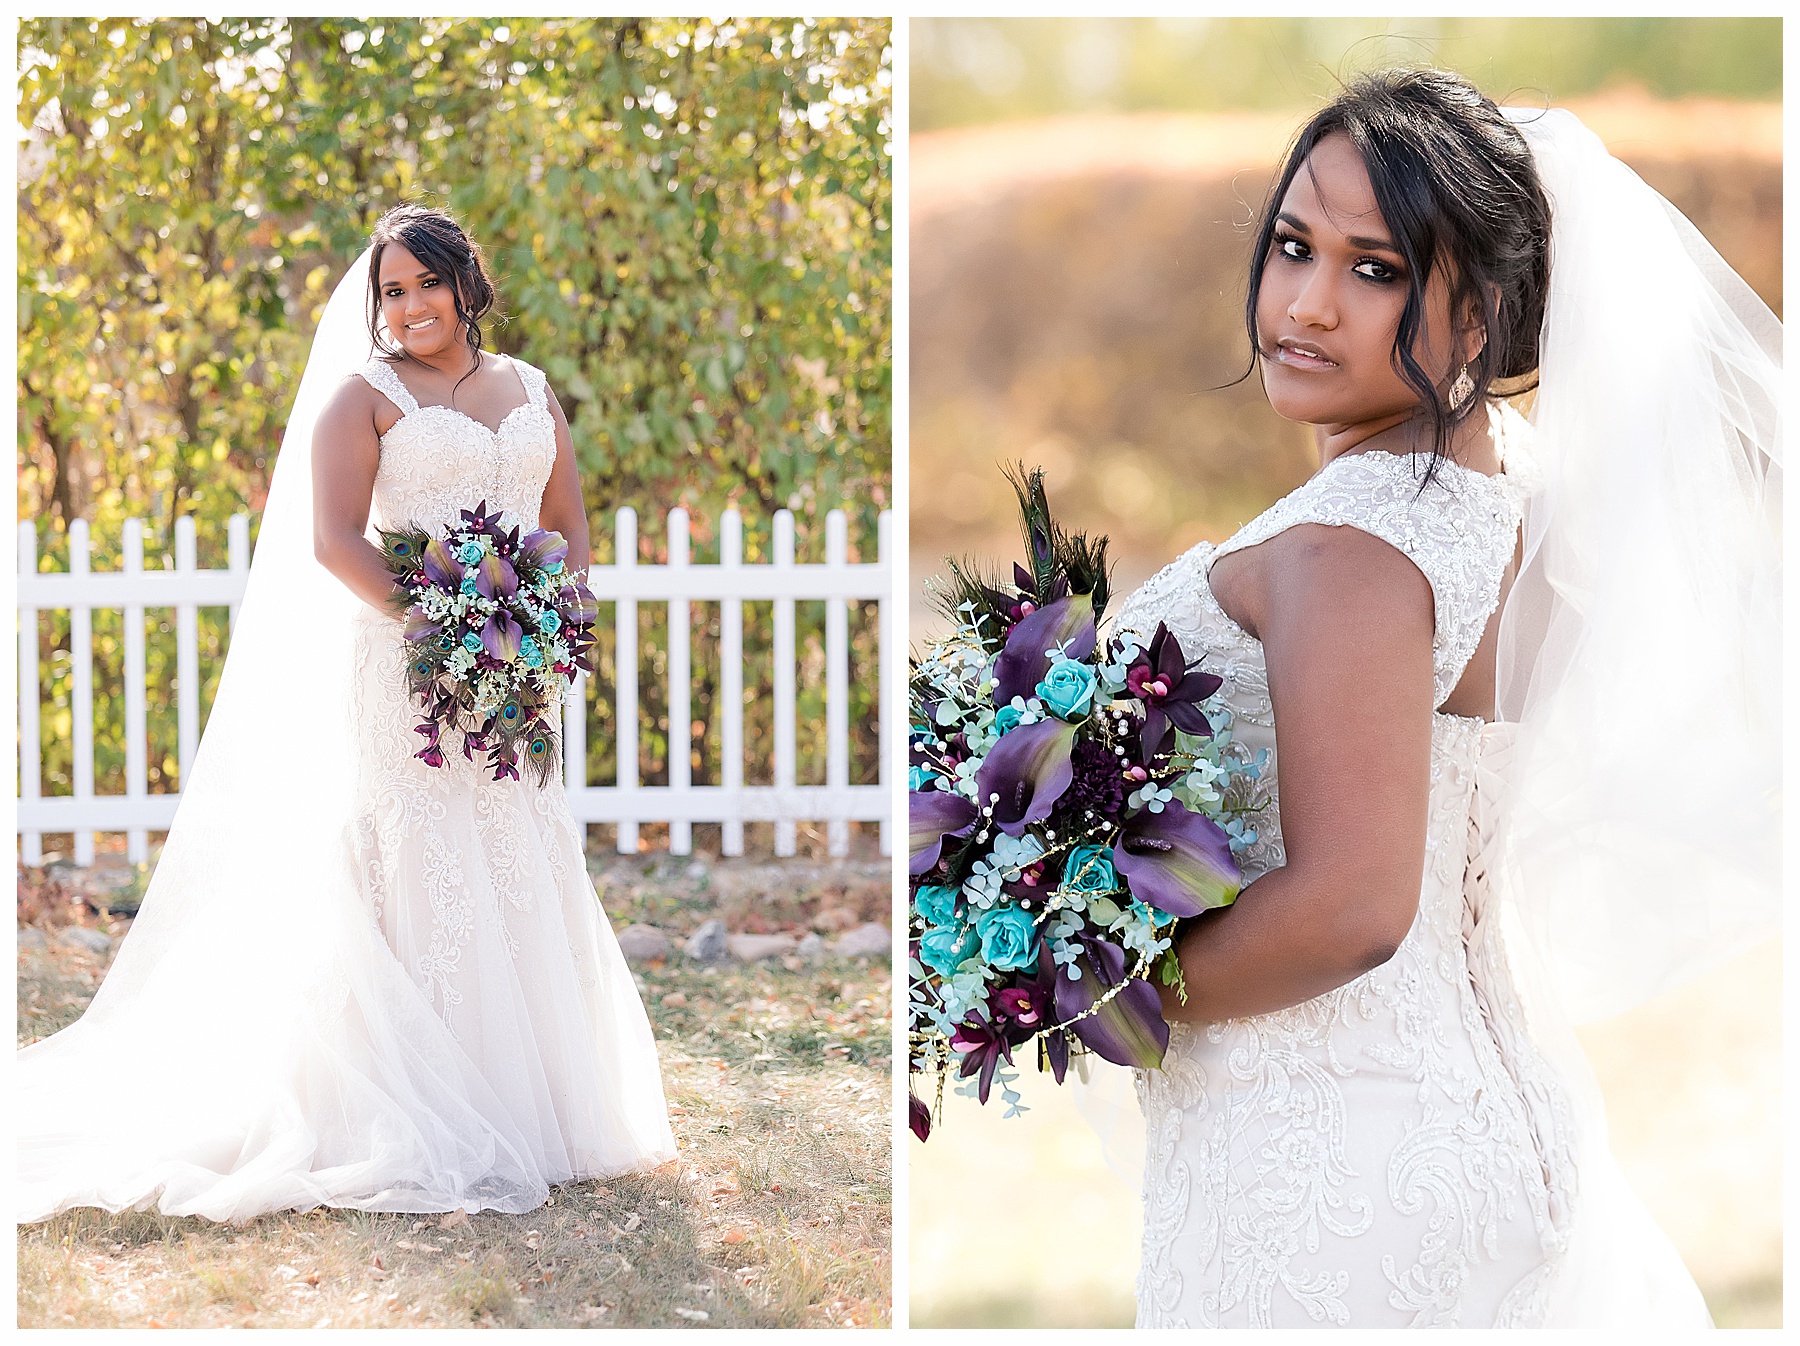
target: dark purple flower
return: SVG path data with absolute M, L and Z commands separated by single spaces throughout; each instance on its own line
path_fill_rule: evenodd
M 1108 940 L 1084 938 L 1077 964 L 1081 972 L 1079 979 L 1072 979 L 1067 968 L 1059 969 L 1055 985 L 1056 1014 L 1091 1051 L 1116 1064 L 1146 1068 L 1160 1067 L 1169 1039 L 1169 1027 L 1162 1017 L 1160 996 L 1145 979 L 1125 976 L 1125 952 Z M 1114 987 L 1120 987 L 1097 1011 L 1086 1013 Z
M 441 768 L 445 764 L 440 745 L 434 741 L 414 755 L 428 766 Z
M 963 796 L 942 790 L 909 792 L 909 874 L 917 875 L 927 872 L 939 861 L 944 836 L 962 836 L 972 828 L 978 815 L 977 807 Z
M 959 1077 L 966 1078 L 979 1072 L 978 1100 L 986 1104 L 994 1075 L 1001 1061 L 1011 1064 L 1011 1046 L 1004 1033 L 991 1025 L 976 1011 L 955 1028 L 949 1046 L 963 1055 L 958 1069 Z
M 976 774 L 977 794 L 984 807 L 991 804 L 993 823 L 1010 836 L 1020 836 L 1029 823 L 1046 818 L 1073 778 L 1070 758 L 1078 727 L 1055 718 L 1048 718 L 1004 734 L 989 752 Z
M 909 1091 L 908 1097 L 909 1125 L 914 1135 L 922 1142 L 928 1139 L 931 1128 L 931 1118 L 929 1109 L 924 1103 Z
M 1051 666 L 1045 650 L 1062 646 L 1068 658 L 1085 661 L 1095 650 L 1095 626 L 1091 594 L 1073 594 L 1034 611 L 1013 626 L 994 665 L 996 707 L 1010 704 L 1015 697 L 1031 698 Z
M 1171 725 L 1188 733 L 1209 738 L 1213 730 L 1197 704 L 1213 695 L 1223 683 L 1219 676 L 1188 668 L 1176 637 L 1160 621 L 1147 649 L 1141 652 L 1126 671 L 1126 687 L 1146 706 L 1146 719 L 1142 734 L 1142 752 L 1146 761 L 1162 750 Z
M 1215 822 L 1170 799 L 1159 814 L 1143 810 L 1128 821 L 1114 850 L 1113 865 L 1136 899 L 1176 917 L 1194 917 L 1202 911 L 1231 904 L 1241 888 L 1241 873 L 1231 853 L 1228 835 Z
M 1000 1013 L 1022 1028 L 1034 1029 L 1042 1024 L 1049 998 L 1036 986 L 1027 985 L 1004 988 L 993 993 L 993 999 Z

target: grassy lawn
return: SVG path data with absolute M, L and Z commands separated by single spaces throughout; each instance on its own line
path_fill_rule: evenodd
M 680 1159 L 653 1174 L 557 1188 L 547 1206 L 528 1214 L 421 1217 L 332 1210 L 270 1215 L 237 1227 L 157 1215 L 77 1210 L 18 1231 L 18 1320 L 20 1327 L 419 1326 L 769 1327 L 886 1326 L 890 1319 L 890 970 L 879 960 L 698 968 L 678 958 L 639 970 L 661 1053 Z M 679 936 L 710 915 L 759 911 L 765 928 L 781 929 L 835 910 L 884 919 L 885 883 L 841 882 L 843 867 L 816 866 L 768 902 L 743 883 L 726 899 L 705 865 L 598 862 L 596 876 L 614 926 L 650 919 Z M 48 949 L 19 951 L 19 1042 L 32 1042 L 79 1017 L 108 959 L 68 949 L 52 938 Z

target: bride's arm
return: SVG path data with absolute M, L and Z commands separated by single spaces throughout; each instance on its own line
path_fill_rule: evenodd
M 1427 580 L 1409 559 L 1385 542 L 1351 527 L 1300 524 L 1263 544 L 1254 579 L 1232 594 L 1235 618 L 1262 639 L 1276 724 L 1279 811 L 1286 863 L 1247 886 L 1233 905 L 1185 925 L 1177 947 L 1188 993 L 1185 1006 L 1170 987 L 1162 995 L 1170 1019 L 1207 1022 L 1281 1010 L 1341 986 L 1392 957 L 1416 915 L 1423 874 L 1429 794 L 1434 603 Z
M 365 537 L 381 449 L 374 416 L 379 395 L 359 377 L 350 377 L 335 392 L 315 423 L 312 454 L 314 546 L 316 559 L 366 603 L 385 614 L 394 615 L 391 602 L 395 587 L 378 548 Z
M 579 576 L 588 569 L 591 559 L 591 545 L 588 520 L 581 493 L 580 480 L 572 443 L 572 437 L 563 411 L 553 392 L 547 390 L 549 407 L 555 424 L 556 454 L 550 477 L 545 488 L 540 509 L 540 527 L 562 534 L 569 547 L 565 565 L 569 574 Z

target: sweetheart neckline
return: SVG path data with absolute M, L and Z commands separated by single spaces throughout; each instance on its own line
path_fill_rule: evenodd
M 526 410 L 545 410 L 528 401 L 512 408 L 504 415 L 498 427 L 492 427 L 465 412 L 445 404 L 418 404 L 415 399 L 414 410 L 401 409 L 401 415 L 378 438 L 383 441 L 407 418 L 426 411 L 435 410 L 446 411 L 477 427 L 497 441 L 513 417 Z

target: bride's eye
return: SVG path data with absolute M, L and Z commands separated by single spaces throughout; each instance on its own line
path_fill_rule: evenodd
M 1274 241 L 1275 250 L 1278 255 L 1291 260 L 1302 261 L 1310 258 L 1310 249 L 1305 241 L 1293 235 L 1277 234 Z
M 1377 282 L 1386 282 L 1398 279 L 1401 273 L 1390 265 L 1376 258 L 1364 258 L 1357 263 L 1353 269 L 1358 274 Z

